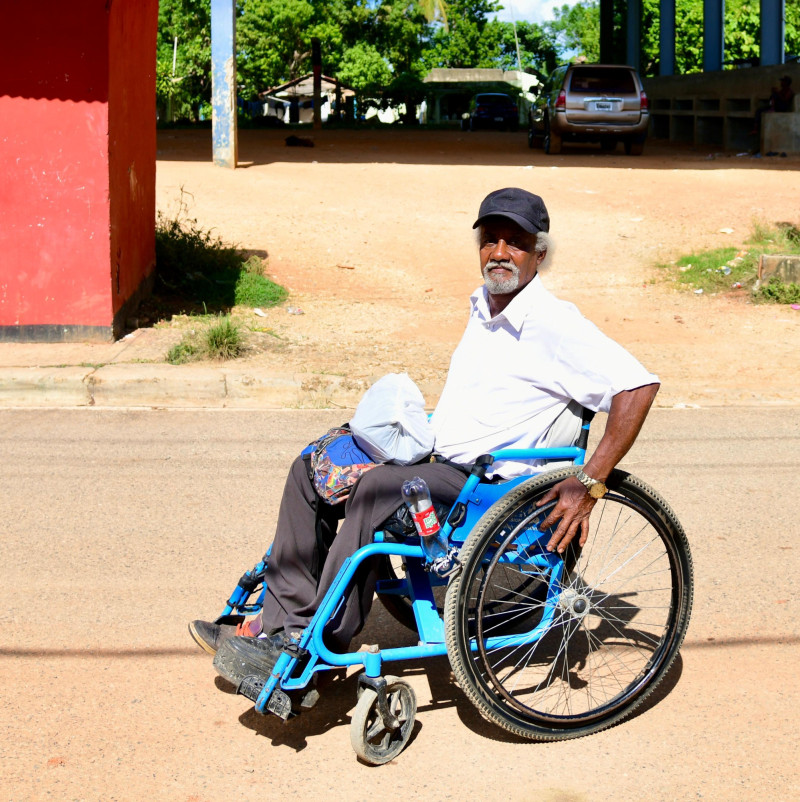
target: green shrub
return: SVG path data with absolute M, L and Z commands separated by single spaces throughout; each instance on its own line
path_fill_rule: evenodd
M 170 348 L 166 356 L 166 361 L 171 364 L 176 365 L 184 364 L 195 360 L 200 357 L 200 349 L 191 335 L 186 335 L 180 342 Z
M 204 337 L 205 350 L 208 357 L 223 360 L 237 358 L 242 352 L 244 346 L 239 328 L 233 322 L 228 316 L 220 318 L 206 329 Z
M 235 304 L 253 307 L 271 307 L 282 303 L 288 296 L 288 290 L 262 275 L 246 271 L 241 272 L 235 287 Z
M 746 247 L 740 250 L 732 246 L 683 256 L 671 265 L 659 265 L 674 273 L 674 280 L 689 287 L 707 292 L 724 292 L 736 287 L 753 287 L 757 278 L 759 258 L 762 254 L 800 254 L 800 228 L 790 223 L 778 223 L 771 225 L 754 219 L 750 236 L 746 241 Z M 797 284 L 784 284 L 778 280 L 771 280 L 768 284 L 761 287 L 756 295 L 757 299 L 768 302 L 797 303 Z
M 784 283 L 778 278 L 773 276 L 768 283 L 760 287 L 758 293 L 760 299 L 769 302 L 781 304 L 793 304 L 800 303 L 800 285 L 794 282 Z
M 156 293 L 166 305 L 176 311 L 198 312 L 202 309 L 225 313 L 235 305 L 274 306 L 284 301 L 288 295 L 287 290 L 264 276 L 263 261 L 255 254 L 245 260 L 245 253 L 239 249 L 228 245 L 209 231 L 201 229 L 196 220 L 186 217 L 183 203 L 180 212 L 175 218 L 168 218 L 159 211 L 156 226 Z

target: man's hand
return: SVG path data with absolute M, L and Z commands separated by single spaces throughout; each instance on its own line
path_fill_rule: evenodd
M 537 506 L 542 506 L 556 500 L 554 508 L 539 526 L 540 531 L 544 531 L 553 526 L 558 525 L 547 545 L 547 550 L 551 552 L 555 550 L 561 555 L 580 530 L 579 546 L 583 546 L 588 538 L 590 514 L 596 502 L 589 494 L 583 484 L 575 477 L 570 477 L 557 484 L 537 502 Z

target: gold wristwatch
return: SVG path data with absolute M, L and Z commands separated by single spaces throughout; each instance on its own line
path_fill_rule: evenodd
M 601 481 L 590 477 L 581 469 L 576 476 L 576 477 L 586 488 L 590 496 L 595 499 L 601 499 L 608 491 L 606 485 Z

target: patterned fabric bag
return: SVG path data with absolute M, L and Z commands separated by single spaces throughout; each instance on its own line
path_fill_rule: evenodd
M 323 436 L 309 445 L 302 454 L 310 456 L 310 473 L 314 487 L 319 496 L 333 506 L 344 501 L 358 478 L 377 464 L 361 449 L 356 444 L 349 427 L 337 427 L 330 430 Z

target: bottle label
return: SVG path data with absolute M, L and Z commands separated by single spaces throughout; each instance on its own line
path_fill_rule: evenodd
M 416 512 L 410 511 L 419 535 L 425 537 L 432 536 L 439 532 L 440 528 L 439 522 L 433 506 L 430 507 L 420 512 Z

